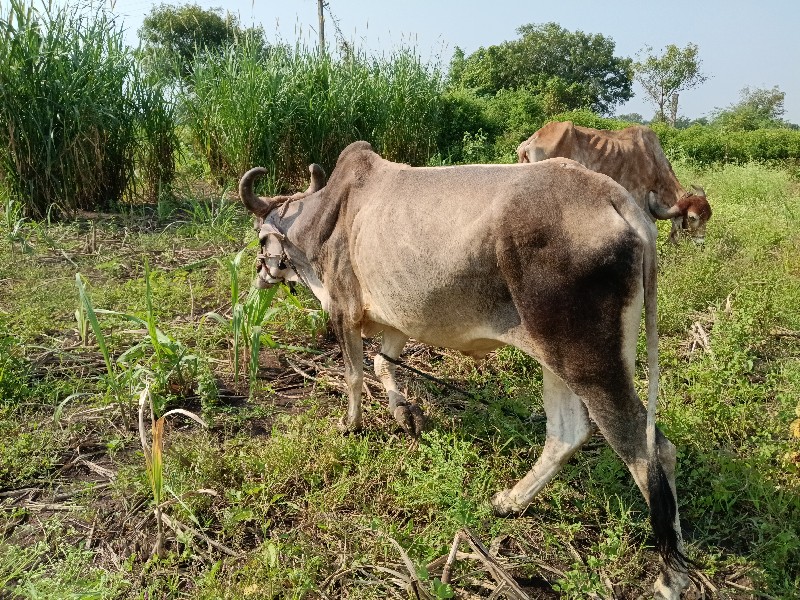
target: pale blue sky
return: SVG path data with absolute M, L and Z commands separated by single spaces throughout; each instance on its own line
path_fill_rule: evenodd
M 389 51 L 402 44 L 413 45 L 425 59 L 440 59 L 447 65 L 456 45 L 469 53 L 478 48 L 517 38 L 516 28 L 523 24 L 555 21 L 568 30 L 602 34 L 615 40 L 617 56 L 633 57 L 647 44 L 658 50 L 671 43 L 682 47 L 691 42 L 699 45 L 703 71 L 710 77 L 703 85 L 680 94 L 679 114 L 692 118 L 706 115 L 716 107 L 725 107 L 739 99 L 739 92 L 744 86 L 770 88 L 776 85 L 786 93 L 786 119 L 800 124 L 800 0 L 672 0 L 655 2 L 651 0 L 563 0 L 559 2 L 532 0 L 493 0 L 484 2 L 465 0 L 405 0 L 384 1 L 328 0 L 345 37 L 371 52 Z M 317 0 L 244 0 L 220 1 L 194 0 L 203 8 L 220 7 L 238 15 L 243 25 L 261 24 L 270 38 L 293 42 L 298 39 L 316 44 Z M 156 3 L 151 0 L 105 0 L 122 17 L 130 44 L 135 45 L 142 20 Z M 637 112 L 648 118 L 655 112 L 637 83 L 634 98 L 618 109 L 618 113 Z M 334 28 L 327 18 L 325 35 L 333 41 Z M 170 0 L 166 4 L 185 4 L 190 2 Z

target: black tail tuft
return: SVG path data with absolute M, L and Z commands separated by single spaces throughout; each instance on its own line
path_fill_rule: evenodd
M 678 537 L 674 524 L 677 512 L 676 502 L 665 473 L 657 458 L 649 460 L 648 469 L 648 486 L 650 498 L 650 517 L 657 550 L 666 565 L 671 568 L 684 571 L 695 563 L 688 559 L 679 548 Z

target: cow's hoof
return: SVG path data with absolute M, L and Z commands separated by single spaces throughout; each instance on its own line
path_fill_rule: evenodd
M 394 418 L 408 435 L 415 439 L 419 438 L 425 424 L 425 418 L 424 414 L 418 405 L 407 403 L 398 406 L 394 409 L 393 414 Z
M 356 433 L 362 430 L 362 425 L 361 421 L 352 422 L 344 415 L 337 423 L 337 428 L 339 432 L 345 435 L 348 434 Z
M 510 490 L 503 490 L 493 495 L 490 502 L 495 515 L 499 517 L 504 517 L 515 516 L 524 511 L 525 507 L 520 507 L 510 499 Z
M 671 571 L 670 575 L 666 575 L 662 572 L 655 583 L 654 588 L 654 600 L 680 600 L 682 592 L 688 587 L 690 582 L 687 574 L 684 572 Z

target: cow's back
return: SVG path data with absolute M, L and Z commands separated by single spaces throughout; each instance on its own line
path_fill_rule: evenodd
M 607 175 L 619 183 L 631 193 L 639 207 L 647 211 L 648 192 L 653 191 L 670 207 L 683 192 L 654 132 L 647 127 L 635 125 L 619 130 L 599 130 L 575 125 L 568 121 L 548 123 L 518 147 L 519 162 L 534 162 L 556 157 L 570 158 L 592 170 Z

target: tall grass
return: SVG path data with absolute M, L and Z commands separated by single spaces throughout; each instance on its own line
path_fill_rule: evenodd
M 374 59 L 352 53 L 338 59 L 301 47 L 272 46 L 266 52 L 246 39 L 219 54 L 201 56 L 193 67 L 193 76 L 183 102 L 183 116 L 192 131 L 196 145 L 204 154 L 214 175 L 221 178 L 235 178 L 255 164 L 267 167 L 281 187 L 299 186 L 310 162 L 318 162 L 330 171 L 344 145 L 359 139 L 370 141 L 386 158 L 418 164 L 426 162 L 436 151 L 435 142 L 441 109 L 441 76 L 436 68 L 425 64 L 410 50 L 400 50 L 388 58 Z
M 103 9 L 47 4 L 39 10 L 25 0 L 11 0 L 7 8 L 0 8 L 0 139 L 0 178 L 23 203 L 27 217 L 43 217 L 53 211 L 58 215 L 70 215 L 79 209 L 95 209 L 108 206 L 121 198 L 135 175 L 134 160 L 141 149 L 154 148 L 155 152 L 145 151 L 144 156 L 157 155 L 157 178 L 169 181 L 171 142 L 174 138 L 174 123 L 158 87 L 140 84 L 131 53 L 124 44 L 122 30 Z M 143 159 L 146 177 L 152 167 Z
M 155 203 L 172 193 L 172 185 L 176 172 L 176 155 L 180 146 L 178 132 L 177 109 L 174 96 L 164 82 L 145 75 L 140 69 L 139 65 L 135 63 L 131 76 L 131 90 L 135 113 L 135 129 L 136 139 L 134 161 L 136 176 L 133 183 L 139 195 L 148 203 Z

